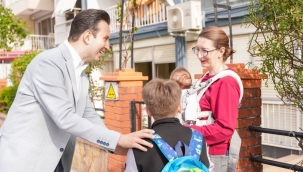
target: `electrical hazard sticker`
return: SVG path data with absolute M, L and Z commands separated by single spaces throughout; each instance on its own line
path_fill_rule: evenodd
M 114 100 L 118 100 L 118 83 L 116 82 L 105 82 L 105 99 Z

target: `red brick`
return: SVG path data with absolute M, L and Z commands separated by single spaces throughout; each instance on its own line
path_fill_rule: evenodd
M 241 148 L 240 154 L 239 156 L 240 158 L 249 157 L 251 155 L 261 155 L 262 153 L 262 147 L 261 145 L 257 145 L 255 146 L 254 146 L 246 148 Z
M 109 123 L 112 125 L 112 126 L 120 128 L 122 123 L 121 121 L 114 120 Z
M 243 128 L 247 128 L 247 127 L 252 125 L 255 126 L 260 126 L 261 124 L 261 117 L 256 117 L 254 118 L 244 118 L 238 119 L 238 124 L 237 122 L 236 128 L 240 129 Z
M 110 112 L 113 113 L 113 111 L 115 107 L 113 106 L 106 106 L 105 104 L 104 109 L 105 113 Z M 106 115 L 107 114 L 105 114 L 105 115 Z
M 123 123 L 122 121 L 120 127 L 129 127 L 130 129 L 131 125 L 131 122 L 129 121 L 124 121 Z
M 137 96 L 138 96 L 137 99 L 139 101 L 143 101 L 142 94 L 143 93 L 138 93 Z
M 141 86 L 137 87 L 126 87 L 125 89 L 127 94 L 128 93 L 142 93 L 142 91 L 143 87 Z
M 262 99 L 258 97 L 254 98 L 252 98 L 242 99 L 241 104 L 240 110 L 241 109 L 253 107 L 260 107 L 262 104 Z
M 120 134 L 127 134 L 131 133 L 131 129 L 129 127 L 127 128 L 119 128 L 115 131 L 122 133 Z
M 125 114 L 130 113 L 130 108 L 128 107 L 112 107 L 111 110 L 112 113 L 119 114 Z
M 115 102 L 114 100 L 104 100 L 105 105 L 108 106 L 114 106 Z
M 263 172 L 263 165 L 259 163 L 258 163 L 255 165 L 249 166 L 245 168 L 237 169 L 236 172 Z
M 113 154 L 109 154 L 109 157 L 119 161 L 121 162 L 125 162 L 126 160 L 126 156 L 118 155 Z
M 253 132 L 248 130 L 248 128 L 240 128 L 242 129 L 237 129 L 239 135 L 243 140 L 243 138 L 252 137 L 261 136 L 262 133 L 260 132 Z
M 239 109 L 238 112 L 238 118 L 254 117 L 261 116 L 261 107 L 252 107 L 254 108 L 249 108 Z
M 104 123 L 107 127 L 109 124 L 108 120 L 104 120 Z
M 106 125 L 109 130 L 113 130 L 116 131 L 112 125 L 106 124 Z
M 118 93 L 121 94 L 125 94 L 126 92 L 127 87 L 119 87 L 118 89 Z
M 241 148 L 250 147 L 258 145 L 261 145 L 261 136 L 259 137 L 251 137 L 242 139 Z
M 243 98 L 248 98 L 257 97 L 261 97 L 261 89 L 259 88 L 245 88 L 243 94 Z
M 120 81 L 119 83 L 119 87 L 133 87 L 131 86 L 135 87 L 139 86 L 143 86 L 143 81 Z
M 125 162 L 122 162 L 117 160 L 110 157 L 108 159 L 108 163 L 118 168 L 124 169 L 125 165 Z
M 105 111 L 104 116 L 105 119 L 116 119 L 117 114 L 113 113 L 110 112 L 112 111 Z
M 118 168 L 110 164 L 108 164 L 108 172 L 122 172 L 125 170 L 121 168 Z
M 119 98 L 119 100 L 131 100 L 129 101 L 133 100 L 137 100 L 137 98 L 138 98 L 136 93 L 131 93 L 133 94 L 121 94 Z
M 105 106 L 109 106 L 120 107 L 129 107 L 130 105 L 130 101 L 128 100 L 121 101 L 119 100 L 105 100 Z
M 250 161 L 249 157 L 247 157 L 239 159 L 237 166 L 237 169 L 245 169 L 243 168 L 251 167 L 256 166 L 254 167 L 260 166 L 260 163 L 255 163 L 257 162 Z
M 116 114 L 114 115 L 129 114 L 130 112 L 130 108 L 128 107 L 121 107 L 109 106 L 105 106 L 105 116 L 107 115 L 111 115 Z
M 262 83 L 261 79 L 256 79 L 258 80 L 252 79 L 244 79 L 246 80 L 242 80 L 243 86 L 245 88 L 261 88 Z
M 128 115 L 116 115 L 116 120 L 121 121 L 130 121 L 130 114 L 126 114 Z

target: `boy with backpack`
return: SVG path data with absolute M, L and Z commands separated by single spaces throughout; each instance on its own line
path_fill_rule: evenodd
M 142 93 L 144 101 L 146 105 L 146 111 L 148 115 L 153 117 L 155 120 L 151 128 L 155 131 L 155 137 L 153 140 L 145 139 L 153 144 L 153 148 L 150 148 L 146 153 L 137 149 L 129 149 L 127 155 L 125 172 L 152 172 L 167 171 L 171 172 L 183 170 L 190 170 L 198 172 L 208 172 L 209 160 L 204 137 L 199 132 L 183 126 L 180 122 L 178 118 L 176 118 L 177 114 L 181 112 L 181 90 L 179 86 L 175 81 L 156 78 L 147 83 L 144 87 Z

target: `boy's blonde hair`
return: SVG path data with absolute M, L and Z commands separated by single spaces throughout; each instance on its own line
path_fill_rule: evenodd
M 180 66 L 176 68 L 171 72 L 170 79 L 176 81 L 179 85 L 181 89 L 189 89 L 191 87 L 192 83 L 192 79 L 190 73 L 183 67 Z
M 176 117 L 178 109 L 181 99 L 181 90 L 179 86 L 175 81 L 157 78 L 150 80 L 144 87 L 142 93 L 143 99 L 149 111 L 155 120 L 172 117 Z

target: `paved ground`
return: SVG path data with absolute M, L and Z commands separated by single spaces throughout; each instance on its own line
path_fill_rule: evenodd
M 291 155 L 277 159 L 274 159 L 266 157 L 262 157 L 264 158 L 272 160 L 286 163 L 291 164 L 296 164 L 303 160 L 303 155 Z M 290 170 L 282 168 L 277 167 L 264 164 L 263 167 L 263 172 L 293 172 L 293 170 Z M 301 165 L 303 164 L 299 164 L 297 165 Z

